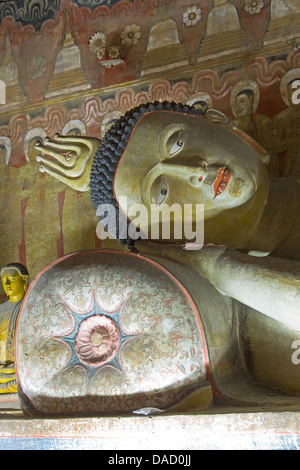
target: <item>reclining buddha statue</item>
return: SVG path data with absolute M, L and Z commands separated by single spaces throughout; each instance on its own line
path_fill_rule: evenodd
M 299 293 L 300 277 L 300 187 L 298 177 L 270 179 L 266 167 L 270 156 L 259 144 L 238 128 L 222 113 L 214 109 L 200 110 L 189 106 L 166 102 L 141 105 L 126 113 L 107 132 L 101 141 L 88 137 L 56 136 L 37 144 L 39 168 L 78 191 L 90 191 L 92 201 L 100 219 L 99 234 L 107 230 L 130 249 L 112 250 L 93 250 L 71 254 L 51 264 L 33 282 L 26 297 L 19 320 L 16 349 L 20 398 L 25 408 L 33 414 L 70 413 L 118 413 L 145 410 L 200 411 L 216 404 L 242 406 L 299 406 L 300 386 L 300 297 Z M 197 204 L 203 207 L 203 240 L 197 237 Z M 176 211 L 162 211 L 175 205 L 187 210 L 182 218 Z M 171 230 L 166 238 L 163 231 L 166 213 Z M 152 211 L 160 211 L 162 216 L 153 227 Z M 187 235 L 185 229 L 188 224 L 192 228 Z

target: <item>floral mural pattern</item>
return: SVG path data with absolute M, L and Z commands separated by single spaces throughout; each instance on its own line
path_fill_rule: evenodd
M 252 15 L 260 13 L 264 6 L 264 1 L 262 0 L 245 0 L 245 11 L 250 14 Z
M 139 26 L 134 24 L 130 24 L 132 25 L 126 25 L 124 29 L 121 33 L 122 44 L 126 46 L 130 46 L 136 44 L 141 37 L 141 31 Z
M 201 7 L 197 6 L 191 6 L 193 7 L 189 7 L 183 14 L 183 22 L 185 26 L 193 26 L 198 23 L 201 18 L 202 10 L 201 12 Z

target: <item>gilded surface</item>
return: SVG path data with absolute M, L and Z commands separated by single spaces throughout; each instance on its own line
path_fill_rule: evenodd
M 15 393 L 17 390 L 17 385 L 15 369 L 14 349 L 16 324 L 24 296 L 28 286 L 29 278 L 27 269 L 23 266 L 15 263 L 2 267 L 1 272 L 1 281 L 5 292 L 9 300 L 0 305 L 0 394 Z

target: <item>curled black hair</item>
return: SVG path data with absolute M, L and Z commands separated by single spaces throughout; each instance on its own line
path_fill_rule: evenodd
M 7 264 L 3 267 L 1 268 L 1 272 L 6 269 L 15 269 L 19 272 L 21 276 L 28 276 L 29 278 L 29 273 L 27 269 L 23 264 L 16 262 L 15 263 L 11 263 Z
M 125 240 L 120 239 L 118 230 L 119 222 L 119 207 L 117 202 L 114 197 L 113 188 L 113 182 L 115 173 L 118 163 L 122 156 L 135 125 L 140 120 L 142 116 L 151 112 L 163 110 L 196 115 L 202 115 L 203 111 L 188 105 L 165 101 L 161 102 L 157 102 L 143 104 L 125 113 L 125 115 L 120 117 L 106 133 L 104 137 L 101 141 L 98 149 L 94 157 L 90 177 L 90 181 L 91 199 L 96 211 L 99 205 L 104 204 L 110 204 L 115 208 L 117 219 L 116 235 L 121 244 L 125 244 L 132 245 L 132 240 L 129 239 Z
M 26 267 L 22 264 L 18 262 L 13 262 L 15 263 L 10 263 L 1 268 L 1 277 L 3 272 L 3 271 L 7 269 L 16 269 L 25 282 L 25 291 L 28 288 L 30 280 L 29 275 L 29 273 Z

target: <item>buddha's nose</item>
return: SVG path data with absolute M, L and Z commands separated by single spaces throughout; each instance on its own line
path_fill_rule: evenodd
M 201 165 L 201 164 L 197 165 L 177 164 L 178 163 L 174 164 L 175 163 L 170 164 L 163 163 L 161 166 L 162 170 L 167 174 L 175 176 L 178 176 L 190 178 L 200 178 L 201 181 L 207 174 L 207 168 L 206 164 Z

